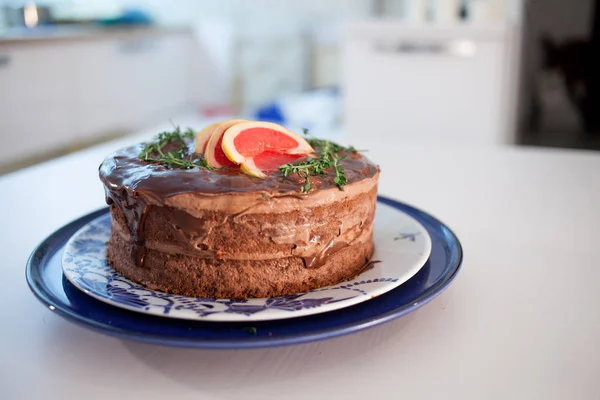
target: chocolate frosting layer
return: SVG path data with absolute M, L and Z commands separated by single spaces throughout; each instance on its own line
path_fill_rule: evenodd
M 326 175 L 315 176 L 310 178 L 313 189 L 309 194 L 300 193 L 304 179 L 295 174 L 285 177 L 278 171 L 270 174 L 264 179 L 257 178 L 246 174 L 238 170 L 225 169 L 213 170 L 204 170 L 196 168 L 186 170 L 170 168 L 141 160 L 138 156 L 144 145 L 140 144 L 116 152 L 105 159 L 99 168 L 100 177 L 108 191 L 115 194 L 124 189 L 130 192 L 137 191 L 143 191 L 157 199 L 162 199 L 184 193 L 192 193 L 215 194 L 252 192 L 268 192 L 275 195 L 288 194 L 308 196 L 320 190 L 335 187 L 334 178 L 336 172 L 332 169 L 326 171 Z M 377 166 L 358 153 L 341 154 L 347 157 L 341 162 L 348 184 L 352 183 L 364 178 L 372 177 L 380 170 Z M 189 141 L 188 146 L 190 152 L 194 141 Z

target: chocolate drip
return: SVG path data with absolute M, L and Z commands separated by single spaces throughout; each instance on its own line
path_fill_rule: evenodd
M 108 204 L 116 204 L 120 209 L 127 224 L 130 236 L 130 241 L 132 256 L 135 262 L 136 266 L 141 267 L 144 265 L 145 250 L 145 242 L 144 227 L 146 218 L 151 206 L 146 204 L 146 202 L 135 192 L 130 196 L 125 188 L 112 191 L 105 187 L 105 192 Z M 129 198 L 135 199 L 133 201 L 129 202 Z

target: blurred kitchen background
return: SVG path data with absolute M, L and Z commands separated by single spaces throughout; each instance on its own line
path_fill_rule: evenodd
M 223 119 L 233 115 L 279 122 L 292 127 L 305 127 L 320 135 L 343 131 L 345 140 L 359 145 L 394 135 L 410 141 L 452 142 L 486 146 L 515 145 L 600 149 L 600 79 L 599 74 L 600 0 L 109 0 L 49 0 L 34 2 L 0 0 L 0 174 L 87 146 L 154 126 L 164 121 Z

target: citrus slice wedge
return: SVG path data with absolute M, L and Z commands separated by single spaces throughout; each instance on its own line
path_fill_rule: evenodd
M 262 153 L 258 154 L 253 157 L 244 159 L 246 160 L 241 165 L 241 171 L 247 174 L 260 178 L 265 178 L 266 176 L 265 172 L 275 171 L 282 165 L 294 162 L 307 157 L 305 154 L 290 154 L 267 151 Z
M 245 120 L 229 120 L 217 124 L 212 133 L 206 145 L 204 153 L 207 163 L 210 167 L 217 168 L 236 166 L 236 164 L 227 157 L 223 151 L 222 146 L 223 136 L 226 130 L 231 127 L 241 123 L 248 122 Z
M 289 154 L 308 154 L 314 151 L 308 142 L 299 135 L 275 123 L 264 122 L 249 121 L 233 125 L 226 130 L 223 136 L 222 148 L 228 159 L 237 164 L 243 165 L 246 160 L 259 154 L 267 152 L 272 155 L 276 153 Z
M 214 123 L 209 125 L 200 131 L 196 136 L 195 153 L 200 154 L 205 154 L 206 146 L 215 129 L 220 123 Z

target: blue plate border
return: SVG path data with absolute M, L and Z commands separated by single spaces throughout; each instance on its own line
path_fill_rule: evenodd
M 97 331 L 122 338 L 163 345 L 200 348 L 255 348 L 297 344 L 326 339 L 349 334 L 381 324 L 404 315 L 422 306 L 440 294 L 456 276 L 462 264 L 463 250 L 458 238 L 447 226 L 432 216 L 414 207 L 379 195 L 378 201 L 408 214 L 414 218 L 426 228 L 432 238 L 432 250 L 430 258 L 420 272 L 401 286 L 372 300 L 343 309 L 305 317 L 283 320 L 245 323 L 241 322 L 208 322 L 180 320 L 142 314 L 118 308 L 94 299 L 75 288 L 62 274 L 61 258 L 64 245 L 77 230 L 90 221 L 108 212 L 107 207 L 84 216 L 64 226 L 52 234 L 34 249 L 26 265 L 26 280 L 33 294 L 49 309 L 72 322 Z

